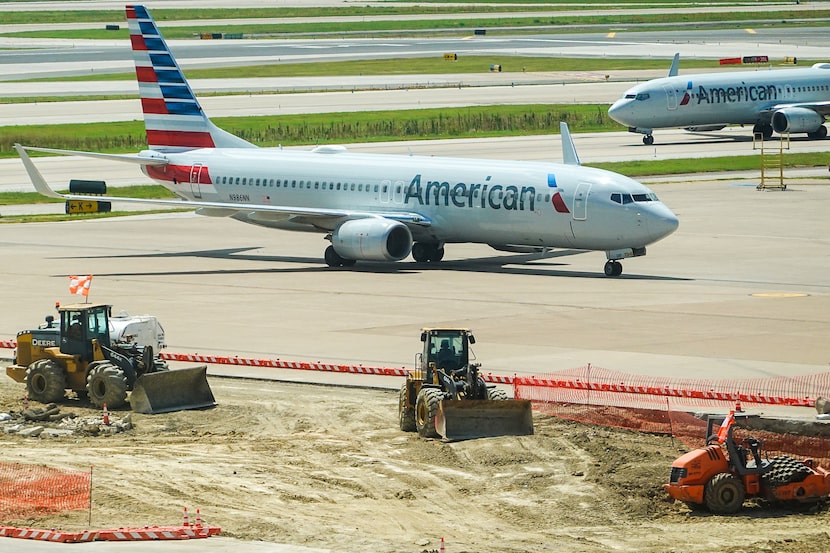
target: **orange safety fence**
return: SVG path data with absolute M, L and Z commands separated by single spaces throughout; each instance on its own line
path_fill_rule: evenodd
M 73 510 L 87 509 L 90 505 L 90 497 L 91 473 L 82 471 L 59 469 L 38 465 L 0 462 L 0 517 L 5 520 L 38 516 Z
M 770 405 L 803 406 L 814 405 L 815 398 L 830 392 L 830 373 L 774 378 L 734 380 L 677 379 L 630 374 L 589 366 L 531 378 L 517 377 L 514 383 L 515 398 L 532 400 L 534 410 L 563 419 L 604 426 L 671 435 L 692 449 L 705 444 L 707 421 L 695 416 L 694 411 L 725 414 L 739 403 L 748 408 Z M 799 458 L 810 458 L 823 467 L 830 468 L 830 438 L 759 429 L 743 429 L 735 433 L 736 439 L 751 436 L 762 441 L 766 456 L 787 455 Z

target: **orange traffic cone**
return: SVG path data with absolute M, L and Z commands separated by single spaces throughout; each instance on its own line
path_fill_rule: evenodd
M 105 425 L 109 425 L 110 423 L 109 415 L 107 405 L 105 402 L 103 405 L 103 424 Z
M 188 527 L 190 526 L 189 522 L 189 518 L 188 513 L 186 505 L 184 508 L 183 515 L 183 525 L 184 527 Z
M 439 553 L 445 553 L 444 537 L 441 537 L 440 547 L 439 549 Z
M 740 399 L 739 398 L 736 402 L 735 407 L 735 412 L 742 412 L 742 407 Z
M 198 527 L 202 527 L 202 522 L 201 517 L 200 510 L 201 509 L 197 508 L 195 521 L 195 525 Z

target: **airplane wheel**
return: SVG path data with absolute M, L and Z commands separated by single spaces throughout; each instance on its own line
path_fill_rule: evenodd
M 437 262 L 441 261 L 444 255 L 444 249 L 437 244 L 433 243 L 424 243 L 418 242 L 413 245 L 411 254 L 414 260 L 419 263 L 432 262 Z
M 328 246 L 325 251 L 324 256 L 326 262 L 329 267 L 350 267 L 355 265 L 356 261 L 351 259 L 346 259 L 340 256 L 335 250 L 332 246 Z
M 413 245 L 411 252 L 411 254 L 414 260 L 419 263 L 423 263 L 429 261 L 429 248 L 425 244 L 418 242 Z
M 822 139 L 826 138 L 827 134 L 827 128 L 822 125 L 814 132 L 808 133 L 808 138 L 813 139 Z
M 643 143 L 646 145 L 653 145 L 654 141 L 654 139 L 653 135 L 645 135 L 643 138 Z
M 614 277 L 622 275 L 622 264 L 615 260 L 610 260 L 605 263 L 604 270 L 605 275 L 609 277 Z

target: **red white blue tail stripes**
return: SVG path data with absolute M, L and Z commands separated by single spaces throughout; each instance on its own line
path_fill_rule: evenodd
M 179 151 L 197 148 L 232 147 L 253 147 L 253 145 L 218 128 L 207 118 L 147 9 L 142 5 L 126 6 L 126 13 L 145 123 L 148 145 L 150 149 L 164 151 Z

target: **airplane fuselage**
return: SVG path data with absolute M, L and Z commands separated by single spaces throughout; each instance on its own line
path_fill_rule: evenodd
M 292 205 L 298 208 L 373 211 L 396 220 L 416 214 L 426 225 L 411 224 L 412 238 L 421 242 L 462 242 L 603 250 L 643 247 L 675 230 L 677 217 L 645 186 L 629 178 L 603 170 L 551 163 L 500 161 L 473 159 L 351 153 L 335 147 L 316 151 L 251 149 L 203 149 L 168 155 L 169 165 L 144 168 L 149 175 L 185 199 L 241 205 L 236 218 L 251 223 L 275 228 L 329 232 L 335 229 L 341 219 L 279 214 L 247 216 L 244 205 Z
M 774 125 L 776 132 L 816 132 L 823 122 L 821 103 L 830 101 L 830 64 L 818 64 L 810 68 L 798 69 L 748 71 L 686 75 L 655 79 L 632 87 L 609 108 L 609 116 L 639 133 L 661 128 L 690 128 L 730 124 L 751 125 Z M 772 119 L 778 111 L 782 113 L 780 124 Z

